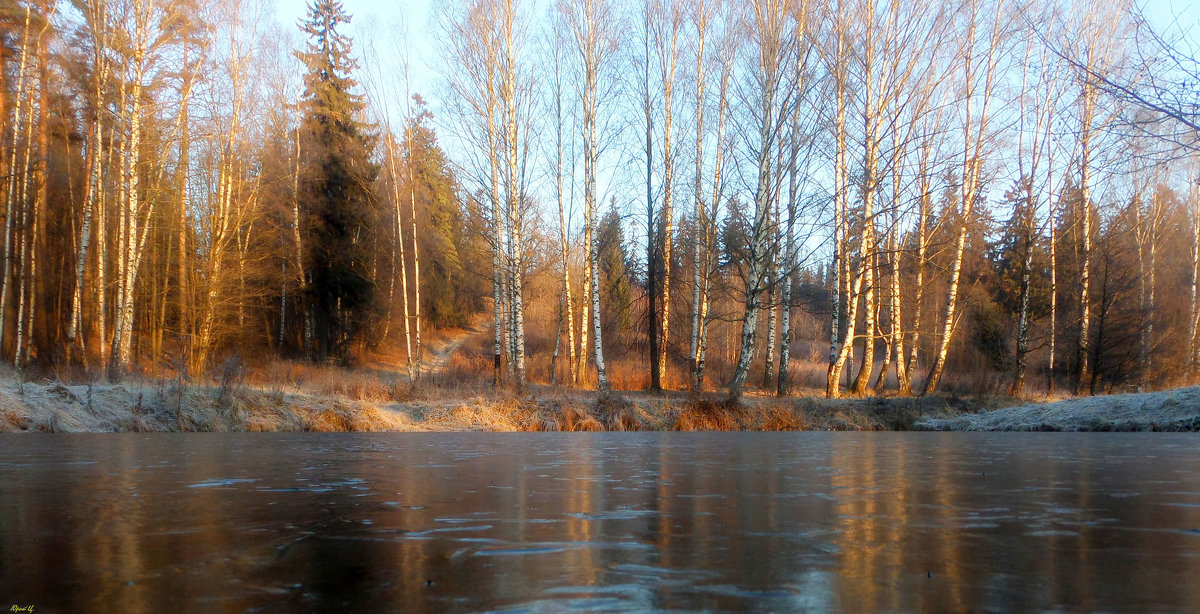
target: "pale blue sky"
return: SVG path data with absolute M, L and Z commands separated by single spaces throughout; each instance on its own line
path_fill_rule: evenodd
M 401 83 L 399 56 L 404 39 L 409 42 L 412 90 L 430 100 L 436 99 L 437 75 L 437 31 L 431 32 L 430 14 L 439 3 L 455 0 L 342 0 L 343 6 L 352 17 L 352 22 L 346 33 L 353 37 L 355 53 L 366 70 L 377 70 L 369 58 L 368 45 L 374 45 L 378 53 L 383 59 L 381 69 L 395 73 L 396 82 Z M 293 25 L 306 15 L 308 3 L 304 0 L 274 0 L 277 17 L 282 25 Z M 366 80 L 368 76 L 362 75 L 359 80 Z
M 438 38 L 441 34 L 431 16 L 442 4 L 458 0 L 342 0 L 344 6 L 354 19 L 347 33 L 354 37 L 356 54 L 368 70 L 376 70 L 368 58 L 367 44 L 374 44 L 383 59 L 381 63 L 386 79 L 392 79 L 386 73 L 395 73 L 396 84 L 401 84 L 398 53 L 402 39 L 408 41 L 412 92 L 423 94 L 434 110 L 438 109 Z M 1189 31 L 1192 41 L 1200 41 L 1200 0 L 1140 0 L 1149 18 L 1158 28 L 1171 28 L 1178 22 L 1179 27 Z M 283 26 L 294 28 L 294 23 L 306 14 L 306 0 L 273 0 L 277 17 Z M 391 96 L 395 104 L 400 104 L 401 94 Z M 362 75 L 362 80 L 376 80 L 376 76 Z M 393 107 L 393 116 L 399 110 Z

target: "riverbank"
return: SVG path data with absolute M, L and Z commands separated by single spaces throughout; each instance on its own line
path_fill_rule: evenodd
M 1030 404 L 950 417 L 925 416 L 913 424 L 915 430 L 966 431 L 1084 431 L 1088 432 L 1161 431 L 1200 431 L 1200 386 L 1156 392 L 1073 398 L 1051 403 Z
M 485 389 L 424 387 L 348 386 L 343 389 L 319 391 L 243 385 L 182 385 L 173 381 L 138 384 L 69 384 L 57 381 L 20 383 L 0 381 L 0 432 L 162 432 L 195 431 L 553 431 L 652 430 L 909 430 L 923 417 L 952 418 L 980 408 L 977 403 L 956 399 L 844 399 L 745 397 L 740 404 L 732 404 L 715 395 L 696 397 L 682 393 L 622 392 L 600 403 L 596 392 L 535 386 L 523 395 L 499 393 Z
M 70 384 L 56 381 L 24 382 L 0 381 L 0 432 L 187 432 L 191 431 L 258 432 L 432 431 L 781 430 L 829 430 L 1160 431 L 1200 430 L 1200 386 L 1156 393 L 1083 398 L 1014 407 L 1012 399 L 904 398 L 827 399 L 815 397 L 746 396 L 736 405 L 715 394 L 697 397 L 683 393 L 621 392 L 601 402 L 596 392 L 537 386 L 520 395 L 472 387 L 331 385 L 251 385 L 238 382 L 190 386 L 174 380 L 117 384 Z

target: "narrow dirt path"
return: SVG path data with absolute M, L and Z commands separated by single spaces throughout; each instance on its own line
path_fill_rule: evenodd
M 422 360 L 422 374 L 437 374 L 445 372 L 449 367 L 451 356 L 470 340 L 473 336 L 485 333 L 487 328 L 478 319 L 465 328 L 455 330 L 429 349 L 427 356 Z

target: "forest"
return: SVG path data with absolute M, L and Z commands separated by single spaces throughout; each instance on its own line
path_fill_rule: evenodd
M 312 0 L 299 24 L 280 23 L 264 0 L 3 0 L 0 4 L 0 221 L 0 357 L 17 373 L 114 380 L 137 376 L 208 377 L 231 364 L 303 363 L 352 370 L 370 356 L 387 356 L 410 383 L 428 375 L 429 340 L 454 328 L 472 331 L 439 378 L 515 390 L 538 384 L 608 390 L 727 391 L 731 396 L 984 394 L 1033 397 L 1155 390 L 1195 383 L 1200 366 L 1200 110 L 1200 71 L 1186 22 L 1160 23 L 1131 0 L 746 0 L 454 0 L 438 4 L 430 23 L 371 29 L 377 41 L 349 37 L 353 17 L 337 0 Z M 414 31 L 436 42 L 436 56 L 415 58 L 403 43 Z M 433 89 L 416 93 L 412 72 L 428 66 Z

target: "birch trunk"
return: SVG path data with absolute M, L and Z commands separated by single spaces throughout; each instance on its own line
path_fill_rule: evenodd
M 1091 250 L 1091 229 L 1092 207 L 1090 200 L 1090 168 L 1092 127 L 1095 93 L 1090 76 L 1084 78 L 1081 100 L 1083 106 L 1079 141 L 1080 151 L 1080 197 L 1082 210 L 1080 256 L 1081 265 L 1080 276 L 1080 317 L 1077 380 L 1074 391 L 1076 395 L 1082 394 L 1085 383 L 1090 380 L 1089 358 L 1090 350 L 1090 323 L 1091 315 L 1090 292 Z
M 699 330 L 697 347 L 694 357 L 694 369 L 692 385 L 693 391 L 698 392 L 702 391 L 706 361 L 709 324 L 709 298 L 713 265 L 715 238 L 715 220 L 718 214 L 720 203 L 723 197 L 724 146 L 728 101 L 728 92 L 732 69 L 732 59 L 726 54 L 732 46 L 727 44 L 721 47 L 721 72 L 718 84 L 718 112 L 716 133 L 712 191 L 708 211 L 704 211 L 703 203 L 701 203 L 701 213 L 707 214 L 700 219 L 703 223 L 703 233 L 696 239 L 704 243 L 704 256 L 701 260 L 702 272 L 698 321 Z M 702 142 L 702 135 L 697 138 Z
M 957 316 L 958 291 L 961 278 L 963 258 L 974 202 L 977 197 L 989 117 L 989 113 L 1002 29 L 1000 24 L 1003 2 L 997 2 L 995 17 L 993 21 L 990 43 L 985 59 L 986 64 L 982 96 L 982 106 L 978 119 L 972 116 L 972 98 L 976 97 L 973 49 L 978 21 L 977 14 L 973 16 L 966 42 L 967 51 L 964 72 L 967 88 L 963 135 L 964 143 L 961 197 L 959 216 L 960 222 L 947 294 L 945 316 L 941 327 L 942 331 L 934 364 L 925 383 L 922 395 L 928 395 L 936 389 L 944 370 Z M 973 13 L 978 10 L 978 5 L 972 5 Z
M 866 395 L 874 368 L 876 321 L 875 279 L 876 266 L 875 262 L 876 256 L 874 244 L 874 235 L 873 230 L 865 231 L 860 256 L 864 263 L 864 283 L 865 287 L 863 299 L 864 318 L 863 333 L 863 352 L 860 362 L 860 366 L 853 383 L 852 388 L 854 394 L 860 396 Z M 873 227 L 873 222 L 865 222 L 867 228 Z M 846 341 L 853 344 L 852 338 Z
M 417 221 L 415 203 L 415 190 L 413 178 L 414 162 L 412 148 L 412 137 L 409 142 L 410 206 L 410 236 L 412 251 L 414 292 L 412 317 L 414 321 L 413 331 L 415 360 L 414 369 L 415 379 L 420 380 L 423 356 L 423 350 L 421 333 L 422 325 L 421 302 L 420 260 L 417 239 Z
M 705 206 L 702 192 L 704 148 L 704 110 L 706 75 L 704 58 L 706 37 L 708 28 L 708 8 L 706 0 L 698 0 L 696 4 L 693 24 L 695 25 L 696 57 L 695 68 L 696 80 L 694 113 L 696 128 L 694 148 L 695 152 L 693 185 L 694 199 L 693 207 L 692 294 L 690 313 L 691 328 L 689 340 L 689 380 L 693 392 L 698 392 L 696 377 L 697 370 L 700 334 L 700 312 L 702 273 L 701 269 L 703 240 L 705 220 Z
M 598 235 L 594 230 L 595 220 L 596 177 L 597 148 L 595 138 L 595 83 L 593 78 L 589 78 L 585 88 L 591 92 L 584 104 L 585 146 L 585 192 L 586 224 L 589 230 L 589 250 L 590 286 L 594 352 L 597 374 L 597 385 L 602 394 L 607 393 L 610 389 L 605 366 L 602 342 L 602 332 L 600 312 L 598 247 L 597 243 Z
M 72 353 L 76 344 L 77 337 L 82 340 L 79 334 L 82 327 L 83 293 L 84 277 L 90 243 L 92 222 L 98 191 L 102 188 L 100 150 L 102 146 L 102 126 L 100 114 L 102 110 L 102 86 L 106 73 L 103 52 L 98 36 L 94 35 L 95 53 L 93 60 L 93 95 L 91 124 L 88 134 L 86 170 L 88 176 L 84 197 L 83 218 L 77 243 L 78 249 L 76 254 L 74 288 L 72 296 L 72 308 L 66 352 L 66 362 L 72 364 Z
M 406 360 L 406 369 L 410 384 L 416 381 L 416 375 L 412 344 L 411 327 L 411 317 L 408 287 L 407 262 L 402 215 L 402 198 L 399 184 L 400 176 L 395 148 L 395 138 L 389 129 L 385 126 L 386 152 L 391 175 L 395 239 L 397 247 L 396 251 L 399 262 L 399 277 L 401 282 L 403 327 L 405 340 Z M 409 176 L 410 183 L 414 180 L 410 169 Z
M 141 249 L 150 227 L 143 228 L 140 222 L 142 211 L 140 176 L 140 151 L 143 105 L 143 83 L 148 62 L 152 7 L 141 4 L 133 9 L 134 30 L 131 34 L 132 49 L 129 59 L 133 70 L 129 87 L 129 125 L 128 144 L 123 143 L 122 188 L 125 194 L 120 203 L 119 218 L 121 229 L 119 235 L 120 268 L 117 317 L 109 365 L 109 377 L 114 380 L 129 370 L 132 360 L 132 335 L 135 304 L 135 286 L 142 253 Z M 153 200 L 147 200 L 145 215 L 148 223 L 153 211 Z
M 108 363 L 108 336 L 107 332 L 108 308 L 108 240 L 109 232 L 108 211 L 108 192 L 102 186 L 97 197 L 97 285 L 97 323 L 99 364 L 106 368 Z M 123 123 L 123 115 L 118 115 L 110 131 L 110 143 L 115 143 L 118 126 Z M 108 167 L 113 168 L 117 149 L 110 146 L 108 153 Z M 121 183 L 118 177 L 117 184 Z
M 581 297 L 581 308 L 578 365 L 576 369 L 576 385 L 581 384 L 585 375 L 588 359 L 591 349 L 589 345 L 590 331 L 592 326 L 591 317 L 592 294 L 595 292 L 592 283 L 592 228 L 589 214 L 585 207 L 584 240 L 584 268 L 583 293 Z
M 766 351 L 762 386 L 765 390 L 770 386 L 770 382 L 775 379 L 774 375 L 775 348 L 777 332 L 777 313 L 775 307 L 775 289 L 776 283 L 774 266 L 769 265 L 765 281 L 767 288 L 766 308 L 768 313 L 767 336 L 765 347 Z
M 182 128 L 179 152 L 178 179 L 178 187 L 179 193 L 176 236 L 177 248 L 177 282 L 179 331 L 186 348 L 191 341 L 192 328 L 188 314 L 192 303 L 188 288 L 187 261 L 187 247 L 189 195 L 188 189 L 189 153 L 189 123 L 187 105 L 183 103 L 180 110 L 181 128 Z M 188 46 L 185 38 L 183 49 L 183 60 L 186 71 L 188 64 Z M 281 314 L 281 342 L 284 318 Z M 286 313 L 286 308 L 281 313 Z
M 1191 227 L 1190 240 L 1191 254 L 1191 273 L 1189 297 L 1189 333 L 1188 374 L 1190 379 L 1194 380 L 1197 372 L 1200 349 L 1200 181 L 1192 180 L 1190 193 L 1191 199 Z
M 560 319 L 565 315 L 565 326 L 568 338 L 569 380 L 573 386 L 578 383 L 576 341 L 575 331 L 574 302 L 571 289 L 568 240 L 568 224 L 564 209 L 563 168 L 563 125 L 564 121 L 562 83 L 561 51 L 558 45 L 560 40 L 556 37 L 553 78 L 554 82 L 555 134 L 555 185 L 558 210 L 560 238 L 560 249 L 563 271 L 562 301 Z M 562 335 L 561 325 L 557 337 Z M 552 369 L 552 373 L 557 377 L 556 371 Z M 558 344 L 556 339 L 556 358 Z
M 928 229 L 931 201 L 930 182 L 928 164 L 932 144 L 928 143 L 923 149 L 919 179 L 920 191 L 917 230 L 917 257 L 916 276 L 914 284 L 913 317 L 910 354 L 907 358 L 904 377 L 900 378 L 898 383 L 899 395 L 910 396 L 912 392 L 912 379 L 918 367 L 922 309 L 924 297 L 924 275 L 927 261 Z
M 600 311 L 598 248 L 595 226 L 597 199 L 596 179 L 599 150 L 597 139 L 600 71 L 605 67 L 606 57 L 615 46 L 608 30 L 612 25 L 608 20 L 610 7 L 601 0 L 579 0 L 571 26 L 577 44 L 582 82 L 579 88 L 583 116 L 582 131 L 584 166 L 585 231 L 588 250 L 587 254 L 592 338 L 597 374 L 597 387 L 605 397 L 610 389 L 604 360 Z
M 800 106 L 798 102 L 793 107 L 789 138 L 790 151 L 788 158 L 788 198 L 784 240 L 785 249 L 781 269 L 780 304 L 780 351 L 776 393 L 780 397 L 788 396 L 789 387 L 790 346 L 792 339 L 791 319 L 792 281 L 796 267 L 795 257 L 794 228 L 798 202 L 798 162 L 800 147 Z
M 1057 332 L 1058 291 L 1057 284 L 1057 244 L 1058 240 L 1055 214 L 1056 208 L 1054 186 L 1054 149 L 1049 148 L 1046 173 L 1047 197 L 1047 222 L 1049 230 L 1048 248 L 1049 270 L 1049 295 L 1050 300 L 1049 315 L 1047 374 L 1047 392 L 1052 395 L 1055 390 L 1055 379 L 1054 375 Z
M 1156 273 L 1158 228 L 1161 209 L 1160 204 L 1160 192 L 1156 181 L 1153 190 L 1148 232 L 1147 233 L 1148 266 L 1143 277 L 1146 289 L 1146 301 L 1144 307 L 1144 323 L 1141 335 L 1140 352 L 1141 381 L 1139 387 L 1143 388 L 1149 384 L 1151 370 L 1154 324 L 1154 317 L 1156 313 Z
M 17 86 L 13 106 L 13 117 L 11 127 L 10 145 L 11 149 L 8 166 L 8 181 L 5 215 L 3 270 L 3 278 L 0 282 L 0 345 L 3 345 L 11 269 L 13 219 L 18 196 L 17 155 L 23 111 L 26 107 L 26 68 L 28 64 L 31 14 L 31 7 L 26 5 L 24 23 L 21 38 L 22 42 L 17 72 Z
M 670 30 L 666 48 L 660 50 L 660 70 L 663 76 L 663 186 L 663 204 L 661 210 L 663 279 L 662 284 L 662 309 L 660 355 L 658 366 L 658 380 L 660 384 L 666 381 L 670 350 L 670 334 L 671 274 L 674 227 L 673 197 L 675 160 L 672 149 L 673 97 L 675 76 L 678 56 L 677 51 L 678 35 L 682 17 L 679 8 L 679 0 L 666 0 L 669 7 Z
M 751 228 L 745 287 L 744 314 L 738 357 L 733 378 L 729 385 L 730 396 L 736 400 L 742 395 L 754 353 L 757 324 L 768 265 L 773 191 L 772 158 L 779 143 L 783 119 L 790 116 L 790 106 L 794 101 L 782 75 L 783 64 L 796 40 L 790 40 L 786 31 L 788 9 L 783 3 L 772 0 L 758 0 L 752 4 L 758 63 L 754 75 L 759 108 L 755 109 L 758 133 L 754 135 L 757 175 L 754 196 L 754 217 Z
M 654 205 L 653 186 L 653 118 L 650 80 L 650 60 L 652 5 L 648 0 L 644 5 L 643 42 L 643 113 L 645 122 L 644 151 L 646 166 L 646 238 L 647 280 L 646 284 L 648 333 L 647 339 L 650 356 L 650 389 L 654 391 L 661 390 L 662 364 L 661 345 L 661 332 L 659 328 L 659 313 L 657 309 L 658 295 L 658 285 L 657 280 L 659 256 L 659 227 Z
M 846 28 L 845 16 L 839 3 L 835 23 L 836 45 L 833 73 L 835 96 L 834 136 L 835 140 L 834 197 L 834 225 L 833 268 L 837 279 L 831 295 L 831 314 L 829 368 L 827 373 L 826 398 L 838 398 L 840 394 L 840 383 L 847 346 L 852 345 L 855 313 L 848 313 L 844 341 L 840 341 L 842 309 L 853 312 L 856 299 L 847 291 L 852 283 L 849 273 L 847 211 L 848 185 L 846 109 L 847 105 Z M 843 308 L 842 299 L 845 293 L 847 304 Z
M 496 108 L 498 104 L 494 81 L 495 51 L 489 46 L 487 50 L 488 56 L 486 80 L 486 114 L 483 119 L 486 123 L 489 168 L 490 172 L 490 197 L 492 208 L 493 289 L 494 346 L 493 351 L 493 385 L 498 389 L 503 383 L 503 355 L 506 342 L 504 320 L 506 297 L 502 260 L 504 253 L 504 225 L 500 201 L 501 187 L 499 176 L 499 162 L 498 158 L 499 140 L 496 127 Z
M 906 366 L 905 337 L 903 327 L 902 309 L 901 260 L 903 255 L 900 249 L 898 237 L 899 229 L 893 230 L 892 241 L 890 248 L 893 260 L 891 275 L 892 284 L 891 293 L 891 302 L 892 340 L 897 383 L 908 381 L 910 377 Z M 899 222 L 899 215 L 892 220 L 896 226 Z
M 863 259 L 865 268 L 864 324 L 863 328 L 864 346 L 859 370 L 853 384 L 854 395 L 863 396 L 867 393 L 874 367 L 876 323 L 875 287 L 877 264 L 877 252 L 874 209 L 878 177 L 877 144 L 878 123 L 882 97 L 880 92 L 876 91 L 874 80 L 876 39 L 875 32 L 875 6 L 872 2 L 867 9 L 867 15 L 863 17 L 866 27 L 863 63 L 864 75 L 862 88 L 864 92 L 863 113 L 864 139 L 862 193 L 863 208 L 862 215 L 863 231 L 859 246 L 859 257 Z M 847 342 L 853 344 L 853 339 L 848 337 Z

